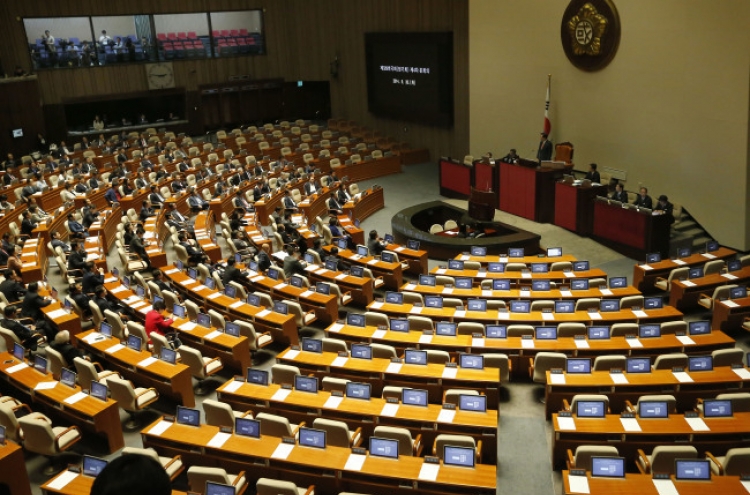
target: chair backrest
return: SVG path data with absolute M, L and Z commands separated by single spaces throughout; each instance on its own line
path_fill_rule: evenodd
M 685 321 L 679 320 L 681 321 L 671 321 L 662 323 L 660 327 L 662 335 L 668 334 L 683 333 L 683 334 L 687 333 L 688 327 L 688 323 Z
M 723 466 L 724 468 L 724 474 L 730 476 L 739 476 L 747 473 L 748 467 L 750 464 L 750 448 L 745 447 L 743 448 L 733 448 L 728 450 L 725 457 Z
M 376 343 L 372 343 L 371 346 L 372 354 L 374 358 L 390 359 L 398 356 L 396 350 L 393 346 L 382 344 Z
M 209 425 L 218 426 L 225 426 L 234 427 L 234 423 L 235 415 L 230 405 L 216 400 L 207 399 L 203 401 L 203 408 L 205 415 L 205 423 Z
M 476 456 L 476 443 L 473 437 L 463 435 L 441 434 L 435 438 L 433 449 L 433 454 L 442 460 L 444 452 L 443 451 L 445 446 L 447 445 L 451 446 L 466 447 L 475 449 L 475 458 Z
M 181 358 L 181 362 L 189 367 L 192 375 L 197 378 L 201 379 L 206 377 L 204 364 L 202 354 L 197 349 L 183 345 L 179 347 Z
M 456 331 L 457 335 L 471 335 L 476 334 L 485 335 L 485 328 L 482 324 L 474 322 L 459 322 Z
M 683 368 L 688 366 L 688 356 L 683 353 L 670 353 L 666 354 L 658 355 L 654 363 L 653 367 L 655 370 L 662 369 L 671 369 L 675 367 L 683 367 Z
M 350 382 L 351 380 L 341 378 L 326 376 L 321 380 L 321 386 L 322 390 L 327 391 L 339 391 L 344 393 L 346 388 L 346 384 Z
M 538 352 L 534 358 L 533 381 L 537 383 L 546 383 L 546 371 L 553 368 L 557 368 L 564 369 L 567 357 L 565 354 L 552 352 Z
M 101 322 L 105 319 L 98 305 L 93 301 L 89 299 L 89 307 L 96 329 L 100 326 Z
M 533 325 L 523 324 L 513 324 L 508 326 L 507 331 L 508 337 L 514 337 L 533 336 L 535 331 Z
M 411 433 L 408 429 L 399 427 L 383 426 L 375 426 L 373 436 L 380 437 L 399 441 L 398 442 L 399 448 L 399 455 L 410 456 L 414 456 L 414 450 L 413 439 Z
M 197 316 L 200 311 L 200 309 L 197 304 L 189 300 L 185 300 L 185 304 L 188 317 L 191 321 L 197 320 Z
M 48 421 L 32 415 L 28 415 L 23 417 L 19 418 L 18 423 L 23 433 L 24 441 L 24 449 L 28 451 L 47 456 L 53 456 L 59 452 L 51 423 Z
M 348 348 L 345 341 L 340 339 L 330 338 L 322 338 L 322 347 L 324 352 L 336 352 L 334 353 L 343 352 L 348 352 Z
M 212 309 L 208 311 L 209 318 L 210 316 L 211 325 L 216 328 L 225 329 L 226 323 L 224 316 L 218 312 Z
M 654 394 L 652 395 L 643 395 L 638 398 L 636 406 L 636 410 L 638 410 L 638 405 L 642 402 L 666 402 L 669 413 L 673 413 L 676 412 L 676 399 L 674 395 L 666 394 Z
M 429 330 L 434 330 L 434 325 L 433 320 L 427 317 L 415 315 L 409 315 L 407 318 L 409 322 L 410 329 L 418 331 Z
M 187 473 L 190 490 L 199 493 L 204 493 L 207 481 L 209 481 L 221 484 L 230 485 L 232 484 L 224 468 L 199 466 L 189 466 Z
M 62 368 L 67 367 L 68 364 L 60 353 L 50 346 L 45 348 L 46 352 L 46 356 L 48 360 L 49 364 L 49 369 L 55 379 L 59 379 L 61 372 Z
M 581 445 L 576 448 L 574 458 L 574 466 L 570 466 L 579 469 L 591 470 L 591 458 L 600 456 L 607 457 L 618 457 L 619 453 L 616 447 L 604 445 Z
M 750 393 L 746 392 L 736 392 L 730 393 L 719 394 L 715 397 L 719 400 L 731 400 L 733 412 L 750 412 Z
M 74 359 L 74 365 L 76 369 L 78 385 L 85 390 L 90 390 L 92 380 L 93 381 L 98 381 L 98 373 L 93 363 L 76 356 Z
M 510 360 L 508 355 L 503 353 L 483 353 L 485 367 L 494 368 L 499 368 L 499 375 L 500 383 L 507 383 L 510 379 Z
M 349 428 L 345 422 L 341 421 L 333 420 L 322 418 L 316 418 L 313 422 L 313 427 L 327 431 L 326 432 L 326 444 L 340 447 L 349 448 L 351 444 L 350 439 L 350 433 Z
M 585 324 L 578 322 L 565 322 L 558 325 L 557 330 L 558 337 L 569 337 L 582 336 L 586 335 L 587 329 Z
M 119 315 L 110 310 L 105 310 L 104 315 L 107 321 L 112 327 L 112 336 L 120 340 L 125 340 L 125 326 L 122 320 Z
M 598 298 L 581 298 L 576 301 L 575 311 L 586 311 L 590 309 L 598 309 L 600 305 L 601 300 Z
M 443 350 L 437 350 L 429 349 L 425 352 L 427 352 L 427 362 L 435 364 L 446 364 L 450 362 L 450 356 L 448 352 Z
M 644 301 L 644 297 L 641 295 L 635 295 L 631 296 L 627 296 L 620 299 L 620 309 L 626 309 L 630 308 L 637 307 L 643 308 Z
M 295 436 L 288 419 L 284 417 L 267 413 L 257 413 L 256 419 L 260 421 L 261 435 L 268 435 L 278 437 Z
M 730 349 L 718 349 L 713 351 L 711 355 L 712 355 L 713 366 L 724 366 L 741 365 L 743 364 L 744 350 L 739 348 L 732 348 Z
M 300 369 L 295 366 L 280 364 L 274 364 L 271 369 L 272 383 L 281 384 L 293 384 L 295 379 L 294 377 L 301 374 Z
M 259 478 L 256 484 L 256 495 L 300 495 L 296 486 L 293 482 L 278 480 L 267 478 Z
M 622 355 L 600 355 L 595 358 L 593 365 L 593 371 L 608 371 L 612 369 L 625 369 L 627 362 L 627 357 Z
M 143 325 L 137 322 L 132 321 L 128 321 L 126 325 L 129 335 L 133 335 L 137 336 L 141 339 L 142 345 L 142 350 L 148 350 L 148 344 L 149 338 L 147 334 Z
M 443 398 L 443 402 L 445 403 L 457 405 L 459 404 L 459 397 L 462 395 L 473 395 L 477 396 L 480 395 L 478 391 L 470 389 L 449 389 L 445 391 Z
M 590 401 L 595 402 L 600 402 L 600 401 L 605 403 L 605 410 L 609 411 L 609 399 L 606 395 L 600 394 L 575 394 L 570 403 L 570 410 L 576 415 L 577 406 L 578 402 L 586 402 Z
M 652 452 L 650 461 L 652 473 L 661 473 L 674 474 L 675 470 L 675 459 L 686 459 L 697 458 L 698 454 L 697 449 L 692 446 L 659 445 L 655 447 Z
M 611 326 L 610 333 L 612 337 L 619 336 L 634 335 L 638 335 L 638 324 L 634 323 L 616 323 Z
M 131 383 L 127 380 L 126 380 L 113 376 L 107 378 L 107 384 L 110 390 L 112 399 L 116 400 L 119 406 L 126 411 L 137 411 L 138 409 L 135 392 Z
M 20 443 L 18 418 L 16 417 L 15 412 L 9 404 L 0 403 L 0 426 L 4 426 L 6 430 L 6 438 Z
M 704 266 L 704 275 L 707 276 L 713 274 L 721 273 L 723 269 L 724 269 L 726 265 L 724 260 L 712 260 L 707 262 Z

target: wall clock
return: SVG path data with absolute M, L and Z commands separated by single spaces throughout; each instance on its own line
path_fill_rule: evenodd
M 146 73 L 149 89 L 155 89 L 174 88 L 175 86 L 173 67 L 171 62 L 148 64 L 146 66 Z

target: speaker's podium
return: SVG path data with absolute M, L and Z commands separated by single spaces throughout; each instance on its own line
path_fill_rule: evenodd
M 544 162 L 544 167 L 535 161 L 519 158 L 517 164 L 501 162 L 499 176 L 499 209 L 512 214 L 540 223 L 552 223 L 554 218 L 555 184 L 563 175 L 567 166 L 554 162 Z
M 491 190 L 486 191 L 477 189 L 472 186 L 470 197 L 468 203 L 468 211 L 469 217 L 475 220 L 488 222 L 494 220 L 496 199 L 495 198 L 495 193 Z

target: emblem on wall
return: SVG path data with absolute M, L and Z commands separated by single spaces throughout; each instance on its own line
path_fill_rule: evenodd
M 612 0 L 572 0 L 566 9 L 561 24 L 561 39 L 564 51 L 571 63 L 580 69 L 588 71 L 595 71 L 604 68 L 611 62 L 618 48 L 620 39 L 620 27 L 619 16 Z

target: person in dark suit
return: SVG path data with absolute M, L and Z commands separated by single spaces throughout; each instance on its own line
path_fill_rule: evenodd
M 4 318 L 0 322 L 0 326 L 13 332 L 21 342 L 24 347 L 32 351 L 36 351 L 39 343 L 43 342 L 43 337 L 32 329 L 16 321 L 17 305 L 7 305 L 4 310 Z
M 107 202 L 110 207 L 115 203 L 118 203 L 120 200 L 120 195 L 117 189 L 118 184 L 119 180 L 115 179 L 112 184 L 112 185 L 107 191 L 104 196 L 104 197 Z
M 38 293 L 38 282 L 33 282 L 28 285 L 28 289 L 22 303 L 22 314 L 33 319 L 35 322 L 44 321 L 44 314 L 41 308 L 45 307 L 52 303 L 51 299 L 41 297 Z
M 205 254 L 201 251 L 192 245 L 187 239 L 185 233 L 181 232 L 178 237 L 179 244 L 185 248 L 189 261 L 193 263 L 199 263 L 203 262 L 207 258 Z
M 197 212 L 203 210 L 207 210 L 209 207 L 209 203 L 199 196 L 197 189 L 191 188 L 189 191 L 191 195 L 188 199 L 187 202 L 193 212 Z
M 82 289 L 84 293 L 94 293 L 97 286 L 104 284 L 104 275 L 96 270 L 94 263 L 89 261 L 84 264 L 84 273 L 82 281 Z
M 257 256 L 257 260 L 259 272 L 263 273 L 271 266 L 270 249 L 269 244 L 266 243 L 261 246 L 261 249 Z
M 142 207 L 139 214 L 139 218 L 141 222 L 145 222 L 148 218 L 154 216 L 155 213 L 153 208 L 152 208 L 147 200 L 142 201 Z
M 168 225 L 173 226 L 179 230 L 189 230 L 190 226 L 189 226 L 187 218 L 178 211 L 174 202 L 168 203 L 167 217 L 166 221 Z
M 158 190 L 156 185 L 152 185 L 150 188 L 151 191 L 149 195 L 149 200 L 151 204 L 154 208 L 162 208 L 164 203 L 165 199 Z
M 250 210 L 250 206 L 247 202 L 243 196 L 241 191 L 237 191 L 235 197 L 232 201 L 234 208 L 242 210 L 246 212 Z
M 38 225 L 31 219 L 30 214 L 28 210 L 27 210 L 22 213 L 21 234 L 25 236 L 31 236 L 33 231 Z
M 350 199 L 351 201 L 351 196 L 346 189 L 345 185 L 343 183 L 339 183 L 337 195 L 337 200 L 340 205 L 345 205 Z
M 68 330 L 62 330 L 56 334 L 51 346 L 55 350 L 61 354 L 64 359 L 69 365 L 73 363 L 76 357 L 84 358 L 85 353 L 73 346 L 70 342 L 70 336 Z
M 545 133 L 541 133 L 540 143 L 537 154 L 537 160 L 542 161 L 547 161 L 551 160 L 552 156 L 552 149 L 553 149 L 551 141 L 548 140 L 548 135 Z
M 592 163 L 589 170 L 584 177 L 584 180 L 589 180 L 593 183 L 600 183 L 600 175 L 598 171 L 597 170 L 597 165 L 596 163 Z
M 300 251 L 292 246 L 287 246 L 286 251 L 287 255 L 284 260 L 283 267 L 285 276 L 288 280 L 293 275 L 298 274 L 303 276 L 306 274 L 305 269 L 306 264 L 300 260 Z
M 290 190 L 286 190 L 284 194 L 283 203 L 285 209 L 290 210 L 296 210 L 297 206 L 293 199 L 291 195 L 291 191 Z
M 343 214 L 343 208 L 336 198 L 336 194 L 332 193 L 327 202 L 327 206 L 329 210 L 329 214 L 334 215 L 339 215 Z
M 648 195 L 648 191 L 646 187 L 641 187 L 638 195 L 633 204 L 638 207 L 641 207 L 649 209 L 653 209 L 653 203 L 652 198 Z
M 379 237 L 376 230 L 371 230 L 368 237 L 369 237 L 367 246 L 370 254 L 376 256 L 381 254 L 383 250 L 385 250 L 386 246 L 385 242 Z
M 161 290 L 165 290 L 172 291 L 171 287 L 168 283 L 164 281 L 161 270 L 156 269 L 152 272 L 153 277 L 151 281 Z
M 69 295 L 71 299 L 75 302 L 78 307 L 82 312 L 84 316 L 90 316 L 91 312 L 89 306 L 90 298 L 83 292 L 81 284 L 77 283 L 69 285 Z
M 667 196 L 663 194 L 659 196 L 657 204 L 653 211 L 668 216 L 670 225 L 674 223 L 675 219 L 673 215 L 673 211 L 674 207 L 672 203 L 669 202 Z
M 617 201 L 624 203 L 627 203 L 628 199 L 628 194 L 624 191 L 622 183 L 618 182 L 615 187 L 615 192 L 612 194 L 611 199 Z
M 315 180 L 313 176 L 311 176 L 308 181 L 304 186 L 304 190 L 306 195 L 309 196 L 318 192 L 318 189 L 315 183 Z
M 517 163 L 519 157 L 517 154 L 516 149 L 510 149 L 509 153 L 501 159 L 502 162 L 507 163 Z
M 137 178 L 135 180 L 134 184 L 136 189 L 144 189 L 148 186 L 148 181 L 145 176 L 144 172 L 138 172 Z
M 92 175 L 88 182 L 88 185 L 90 189 L 98 189 L 101 185 L 101 184 L 98 179 L 98 174 L 96 171 L 92 171 Z
M 74 214 L 68 214 L 67 217 L 68 226 L 70 233 L 71 237 L 76 238 L 86 238 L 87 234 L 86 230 L 82 224 L 75 220 Z
M 240 284 L 249 286 L 249 281 L 246 274 L 243 274 L 239 269 L 235 267 L 235 259 L 231 257 L 227 259 L 227 266 L 223 274 L 222 278 L 222 282 L 225 287 L 231 282 L 236 282 Z
M 76 241 L 71 243 L 71 253 L 67 258 L 69 270 L 82 270 L 85 266 L 87 255 L 84 248 L 83 242 Z
M 20 281 L 21 281 L 20 277 L 16 276 L 15 272 L 11 269 L 5 269 L 4 274 L 5 280 L 0 285 L 0 291 L 6 298 L 9 303 L 11 303 L 19 301 L 21 296 L 25 295 L 26 289 Z

